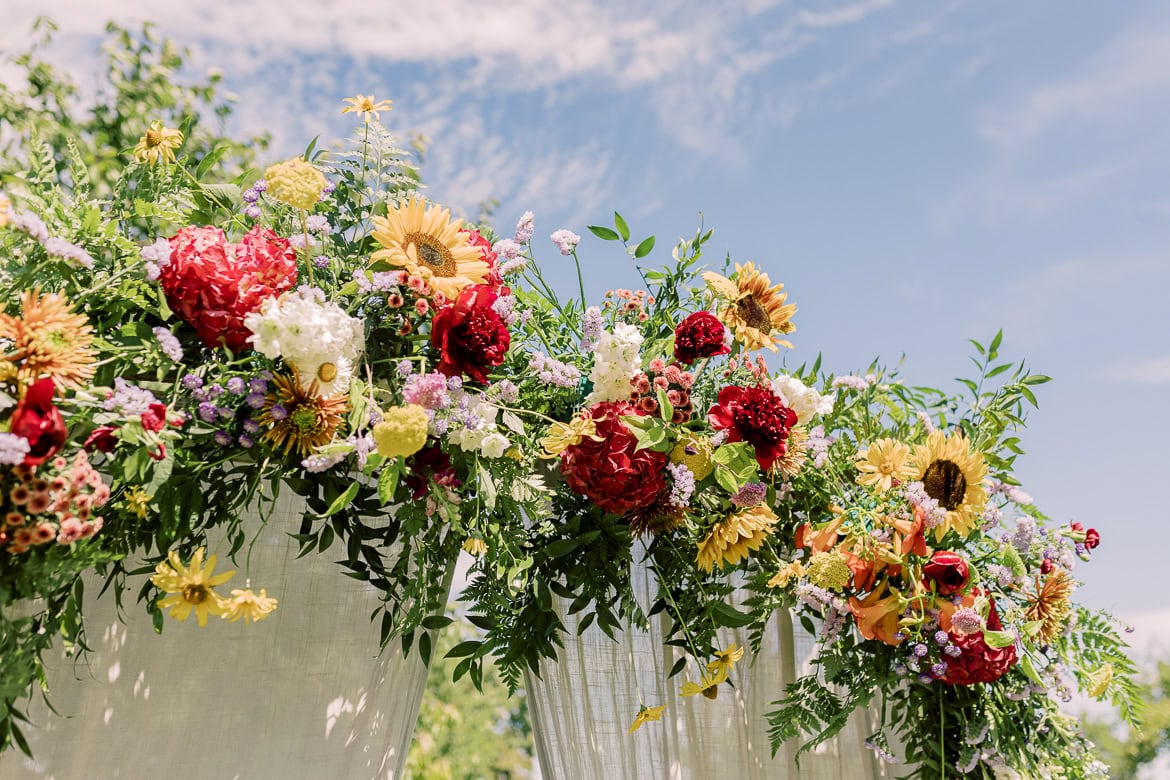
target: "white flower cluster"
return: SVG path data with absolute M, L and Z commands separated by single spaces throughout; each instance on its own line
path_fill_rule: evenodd
M 595 361 L 589 377 L 593 384 L 593 390 L 586 400 L 590 404 L 606 401 L 628 400 L 631 394 L 631 380 L 640 370 L 639 350 L 644 339 L 636 327 L 627 323 L 617 323 L 613 332 L 603 331 L 595 348 Z
M 798 418 L 798 424 L 806 424 L 815 415 L 823 415 L 832 412 L 835 400 L 835 395 L 822 396 L 816 389 L 805 386 L 801 380 L 793 376 L 780 375 L 775 378 L 772 383 L 773 392 L 783 400 L 784 404 L 795 412 Z
M 454 422 L 460 426 L 452 425 L 448 428 L 447 439 L 465 451 L 477 450 L 486 458 L 500 458 L 510 448 L 511 443 L 507 437 L 500 433 L 496 425 L 497 407 L 481 396 L 472 396 L 470 394 L 464 397 L 470 402 L 459 405 L 467 407 L 453 414 Z
M 329 396 L 347 393 L 354 364 L 364 349 L 363 322 L 350 316 L 334 303 L 326 301 L 324 293 L 316 288 L 303 286 L 263 302 L 259 311 L 245 316 L 244 323 L 253 333 L 248 340 L 256 350 L 272 360 L 279 357 L 296 370 L 303 384 L 308 385 L 316 378 L 321 395 Z

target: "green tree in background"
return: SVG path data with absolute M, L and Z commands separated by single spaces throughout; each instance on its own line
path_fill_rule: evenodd
M 451 680 L 455 662 L 444 657 L 449 650 L 463 640 L 472 638 L 476 631 L 468 622 L 450 613 L 456 620 L 440 632 L 428 675 L 427 688 L 406 766 L 407 780 L 517 780 L 531 776 L 533 748 L 525 698 L 522 690 L 509 699 L 507 688 L 500 680 L 492 667 L 486 668 L 480 694 L 466 676 L 456 683 Z
M 1088 720 L 1085 724 L 1086 733 L 1099 747 L 1103 758 L 1110 766 L 1111 776 L 1117 780 L 1133 780 L 1140 776 L 1140 771 L 1170 751 L 1170 661 L 1160 661 L 1151 680 L 1145 683 L 1142 697 L 1146 702 L 1142 730 L 1118 737 L 1116 723 L 1109 721 Z

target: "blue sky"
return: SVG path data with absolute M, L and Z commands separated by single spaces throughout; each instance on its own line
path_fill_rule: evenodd
M 237 128 L 273 132 L 276 158 L 299 152 L 313 135 L 341 137 L 349 127 L 338 114 L 340 98 L 361 92 L 396 101 L 387 123 L 398 131 L 421 130 L 433 141 L 424 172 L 431 196 L 473 216 L 480 200 L 497 197 L 496 223 L 505 233 L 524 210 L 536 212 L 538 237 L 565 226 L 582 235 L 591 294 L 637 281 L 623 256 L 584 230 L 621 210 L 638 235 L 657 234 L 659 263 L 677 236 L 692 235 L 700 217 L 716 230 L 710 257 L 760 262 L 798 305 L 793 366 L 823 350 L 827 367 L 841 373 L 905 355 L 905 376 L 911 383 L 945 386 L 968 370 L 966 338 L 985 340 L 1004 327 L 1003 353 L 1057 379 L 1040 391 L 1018 475 L 1048 514 L 1100 528 L 1104 543 L 1079 571 L 1088 603 L 1127 615 L 1170 607 L 1161 583 L 1170 536 L 1165 468 L 1170 382 L 1170 314 L 1162 300 L 1170 275 L 1170 9 L 1154 1 L 1105 4 L 859 0 L 617 3 L 606 0 L 363 4 L 205 3 L 195 5 L 49 0 L 39 5 L 63 26 L 55 56 L 78 73 L 91 72 L 104 20 L 150 18 L 193 50 L 195 70 L 219 66 L 239 100 Z M 33 16 L 9 0 L 0 44 L 12 51 Z M 570 288 L 569 267 L 553 274 Z M 560 259 L 548 242 L 547 264 Z

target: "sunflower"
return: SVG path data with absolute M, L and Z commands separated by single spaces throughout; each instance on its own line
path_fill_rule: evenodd
M 234 623 L 243 618 L 245 623 L 258 622 L 264 619 L 277 608 L 278 600 L 267 596 L 266 589 L 262 589 L 258 595 L 249 589 L 233 589 L 230 594 L 234 597 L 226 602 L 226 609 L 223 615 L 224 619 Z
M 770 535 L 778 518 L 766 505 L 761 504 L 730 515 L 714 525 L 706 537 L 698 545 L 697 565 L 705 572 L 710 572 L 715 564 L 734 564 L 746 558 L 750 551 L 759 549 L 766 537 Z
M 217 561 L 215 554 L 208 558 L 206 567 L 203 566 L 204 548 L 199 548 L 195 553 L 188 567 L 183 566 L 176 551 L 170 551 L 167 562 L 159 563 L 151 580 L 154 584 L 169 595 L 157 602 L 160 608 L 169 609 L 172 617 L 184 623 L 194 609 L 200 627 L 206 626 L 208 615 L 223 616 L 228 609 L 228 603 L 211 589 L 229 579 L 236 573 L 232 571 L 212 576 Z
M 750 262 L 741 266 L 737 262 L 734 280 L 712 272 L 704 272 L 702 276 L 709 286 L 726 304 L 716 316 L 733 330 L 734 338 L 750 350 L 765 348 L 777 353 L 777 345 L 793 348 L 791 342 L 773 337 L 774 331 L 785 335 L 796 330 L 790 319 L 797 309 L 794 304 L 784 305 L 788 295 L 783 290 L 783 283 L 772 286 L 769 277 Z
M 78 388 L 93 377 L 95 354 L 91 347 L 92 328 L 85 317 L 72 311 L 71 305 L 62 295 L 55 293 L 42 296 L 38 287 L 22 293 L 22 315 L 18 317 L 0 313 L 0 339 L 11 342 L 10 352 L 0 355 L 0 360 L 14 365 L 17 379 L 22 383 L 30 383 L 45 375 L 51 376 L 59 386 Z
M 140 162 L 155 165 L 161 160 L 172 163 L 176 160 L 174 152 L 182 143 L 184 137 L 181 131 L 163 126 L 162 122 L 156 120 L 139 140 L 133 151 L 135 158 Z
M 903 483 L 914 478 L 914 470 L 910 461 L 911 451 L 908 444 L 889 438 L 884 438 L 872 442 L 868 448 L 857 453 L 859 475 L 857 479 L 858 484 L 875 486 L 879 492 L 887 491 L 896 483 Z
M 449 300 L 454 300 L 465 286 L 485 282 L 490 267 L 481 259 L 479 248 L 468 243 L 468 234 L 460 231 L 462 219 L 451 220 L 449 210 L 434 206 L 428 207 L 422 198 L 415 198 L 389 210 L 386 217 L 374 217 L 375 230 L 371 234 L 384 248 L 373 253 L 372 260 L 384 260 L 392 265 L 403 267 L 410 274 L 422 277 Z
M 262 437 L 287 454 L 292 449 L 302 456 L 310 454 L 314 449 L 329 444 L 348 407 L 345 396 L 325 397 L 318 396 L 315 380 L 308 388 L 304 387 L 296 377 L 277 374 L 272 378 L 276 390 L 266 395 L 264 410 L 260 418 L 261 423 L 270 426 Z
M 645 723 L 661 720 L 667 705 L 661 705 L 650 707 L 642 705 L 627 733 L 632 734 L 640 728 Z
M 341 111 L 342 114 L 351 113 L 359 113 L 365 121 L 369 122 L 369 116 L 372 114 L 376 120 L 380 120 L 380 112 L 392 110 L 392 101 L 388 100 L 376 101 L 373 95 L 363 95 L 359 93 L 355 97 L 345 98 L 343 102 L 349 105 Z
M 686 520 L 686 514 L 684 509 L 668 503 L 669 492 L 666 492 L 650 505 L 644 508 L 636 509 L 627 516 L 630 532 L 632 536 L 664 535 L 673 531 L 685 524 Z
M 987 468 L 983 454 L 972 449 L 966 437 L 960 431 L 948 436 L 940 430 L 931 432 L 925 444 L 916 446 L 912 462 L 913 469 L 912 478 L 922 482 L 926 493 L 947 511 L 945 520 L 934 528 L 935 539 L 941 540 L 952 529 L 964 538 L 970 534 L 983 511 L 987 496 L 984 484 Z
M 1036 635 L 1038 640 L 1045 645 L 1051 644 L 1064 628 L 1070 615 L 1070 601 L 1075 582 L 1070 574 L 1065 569 L 1055 568 L 1041 581 L 1039 575 L 1036 580 L 1037 591 L 1025 613 L 1027 621 L 1039 621 L 1040 627 Z

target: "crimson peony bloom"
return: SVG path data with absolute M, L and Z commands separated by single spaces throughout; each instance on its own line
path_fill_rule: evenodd
M 406 471 L 402 477 L 402 483 L 410 491 L 414 500 L 420 500 L 429 494 L 431 481 L 441 486 L 456 487 L 461 484 L 449 457 L 438 445 L 432 444 L 423 448 L 406 460 Z
M 441 352 L 441 360 L 435 370 L 449 376 L 465 374 L 481 383 L 487 383 L 487 369 L 502 364 L 510 345 L 510 335 L 502 318 L 492 307 L 500 295 L 488 285 L 472 285 L 463 289 L 455 303 L 442 308 L 434 316 L 431 335 L 432 345 Z
M 595 403 L 586 412 L 594 421 L 597 439 L 586 436 L 578 443 L 566 447 L 561 453 L 561 470 L 571 490 L 588 498 L 605 511 L 620 515 L 651 506 L 665 487 L 664 473 L 667 454 L 647 449 L 636 451 L 637 441 L 619 417 L 642 414 L 632 403 L 622 401 Z
M 942 595 L 949 596 L 959 592 L 966 586 L 969 580 L 969 565 L 961 556 L 951 551 L 943 550 L 937 550 L 932 555 L 929 561 L 923 568 L 923 573 L 927 583 L 933 582 L 936 587 L 936 592 Z
M 1002 648 L 993 648 L 987 645 L 981 632 L 965 635 L 951 631 L 949 640 L 961 650 L 961 654 L 956 658 L 947 658 L 947 672 L 939 681 L 952 685 L 967 685 L 993 682 L 1004 676 L 1018 660 L 1016 648 L 1014 643 Z M 993 599 L 986 623 L 987 630 L 994 631 L 1003 630 Z
M 30 448 L 23 461 L 24 466 L 36 466 L 55 455 L 62 449 L 67 437 L 66 427 L 61 412 L 51 403 L 56 389 L 53 379 L 45 377 L 39 380 L 28 387 L 23 397 L 16 406 L 10 419 L 10 433 L 24 438 L 28 441 Z
M 236 354 L 248 348 L 247 339 L 252 333 L 242 324 L 246 315 L 259 309 L 262 301 L 291 289 L 297 282 L 296 253 L 287 240 L 264 228 L 254 227 L 237 244 L 229 243 L 221 229 L 211 227 L 187 226 L 170 238 L 171 262 L 160 271 L 159 280 L 171 309 L 194 328 L 202 341 L 210 347 L 225 346 Z
M 678 361 L 689 365 L 697 359 L 730 353 L 730 347 L 725 342 L 726 329 L 723 323 L 713 315 L 704 310 L 693 313 L 683 320 L 675 329 L 675 356 Z
M 765 386 L 746 387 L 728 386 L 720 391 L 717 404 L 709 410 L 708 419 L 713 428 L 727 432 L 727 442 L 747 441 L 755 448 L 756 459 L 762 469 L 767 470 L 786 453 L 786 442 L 792 427 L 798 422 L 796 413 L 783 404 L 782 399 Z
M 97 450 L 104 453 L 109 453 L 113 451 L 117 444 L 118 440 L 116 436 L 117 427 L 113 426 L 102 426 L 95 429 L 86 439 L 84 443 L 84 448 L 88 451 Z

